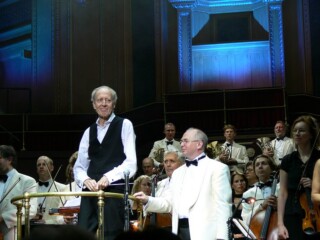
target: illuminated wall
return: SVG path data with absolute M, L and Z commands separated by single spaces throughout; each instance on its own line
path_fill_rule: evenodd
M 245 88 L 268 87 L 285 86 L 285 76 L 284 71 L 285 67 L 284 56 L 281 0 L 268 0 L 264 1 L 260 0 L 245 1 L 235 0 L 200 0 L 196 1 L 184 0 L 169 0 L 177 10 L 178 14 L 178 49 L 180 90 L 185 91 L 189 91 L 209 89 L 226 89 Z M 212 27 L 207 27 L 212 15 L 220 15 L 227 13 L 236 17 L 238 12 L 253 12 L 248 16 L 248 22 L 245 18 L 240 21 L 234 21 L 233 24 L 240 27 L 235 29 L 230 20 L 232 18 L 216 20 Z M 258 42 L 253 39 L 254 32 L 252 26 L 253 19 L 249 19 L 251 17 L 269 34 L 266 40 Z M 205 27 L 207 31 L 212 32 L 211 36 L 206 39 L 209 43 L 193 45 L 194 39 L 199 38 L 198 36 Z M 230 37 L 226 37 L 223 33 L 228 32 L 228 27 Z M 217 42 L 210 42 L 211 38 Z M 242 38 L 246 33 L 248 37 Z M 238 24 L 244 22 L 244 26 Z

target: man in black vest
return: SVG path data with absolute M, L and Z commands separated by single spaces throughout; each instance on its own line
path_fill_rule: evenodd
M 98 118 L 96 122 L 86 129 L 80 143 L 77 160 L 74 167 L 74 174 L 76 183 L 83 188 L 83 191 L 97 191 L 101 189 L 108 192 L 124 193 L 124 177 L 125 173 L 129 173 L 129 177 L 133 176 L 137 169 L 137 163 L 135 145 L 135 135 L 131 121 L 117 116 L 113 113 L 117 99 L 117 95 L 115 91 L 109 87 L 105 86 L 101 86 L 93 90 L 91 97 L 93 107 L 98 114 Z M 124 203 L 123 199 L 111 198 L 105 198 L 104 217 L 104 236 L 109 240 L 113 240 L 124 228 Z M 79 217 L 79 225 L 93 232 L 97 231 L 98 225 L 98 206 L 96 197 L 82 197 L 81 201 Z

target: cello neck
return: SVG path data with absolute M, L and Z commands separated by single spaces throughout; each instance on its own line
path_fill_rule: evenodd
M 266 239 L 268 231 L 271 214 L 273 209 L 272 206 L 268 206 L 265 213 L 265 217 L 263 222 L 260 234 L 260 238 L 258 239 L 262 240 Z M 275 172 L 277 173 L 274 173 L 272 184 L 271 193 L 271 195 L 275 195 L 276 190 L 278 181 L 278 176 L 279 172 Z

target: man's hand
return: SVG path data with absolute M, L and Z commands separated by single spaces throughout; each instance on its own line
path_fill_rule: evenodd
M 91 191 L 98 191 L 99 189 L 97 182 L 93 179 L 89 178 L 90 179 L 86 179 L 84 182 L 84 185 Z
M 230 157 L 229 154 L 228 154 L 224 152 L 222 152 L 219 156 L 219 160 L 223 163 L 227 164 L 228 161 Z
M 148 202 L 149 198 L 147 195 L 142 192 L 138 192 L 133 195 L 133 196 L 137 198 L 139 200 L 144 204 L 146 204 Z
M 109 183 L 108 178 L 105 176 L 104 176 L 98 181 L 97 185 L 98 183 L 98 189 L 101 190 L 106 189 L 104 188 L 108 187 Z
M 265 209 L 269 206 L 272 206 L 274 210 L 275 209 L 277 208 L 277 197 L 275 196 L 271 196 L 266 199 L 265 200 L 261 205 L 263 209 Z

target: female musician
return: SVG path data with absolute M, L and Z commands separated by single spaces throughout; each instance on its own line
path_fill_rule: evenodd
M 266 155 L 258 155 L 253 161 L 254 171 L 260 181 L 256 185 L 249 189 L 243 194 L 243 198 L 248 199 L 246 198 L 252 197 L 256 199 L 254 203 L 245 203 L 247 202 L 242 203 L 243 207 L 242 213 L 242 217 L 245 223 L 249 226 L 252 222 L 253 217 L 259 212 L 265 210 L 269 206 L 276 207 L 277 203 L 276 195 L 278 195 L 279 187 L 278 183 L 274 196 L 271 191 L 272 182 L 272 178 L 270 182 L 270 178 L 273 171 L 276 170 L 276 166 L 272 158 Z
M 287 238 L 300 240 L 308 238 L 304 235 L 302 227 L 302 222 L 305 212 L 299 201 L 300 196 L 306 188 L 311 188 L 311 180 L 316 160 L 320 158 L 320 154 L 317 149 L 319 140 L 318 142 L 317 136 L 319 129 L 316 119 L 311 116 L 301 116 L 296 119 L 292 125 L 291 134 L 297 150 L 284 157 L 281 163 L 280 169 L 280 189 L 278 201 L 278 231 L 280 239 L 287 239 Z
M 78 150 L 71 155 L 69 159 L 69 163 L 67 166 L 65 174 L 66 176 L 66 185 L 68 185 L 68 190 L 71 192 L 80 192 L 83 190 L 75 183 L 74 178 L 73 168 L 78 156 Z M 75 209 L 80 207 L 80 205 L 81 197 L 77 196 L 78 197 L 67 197 L 67 200 L 64 206 L 69 208 L 69 211 L 72 212 L 74 208 Z M 67 214 L 63 215 L 64 221 L 67 224 L 76 224 L 78 220 L 78 216 L 75 212 L 75 214 Z
M 150 196 L 151 194 L 151 179 L 149 176 L 145 175 L 140 175 L 134 182 L 131 193 L 133 196 L 133 194 L 141 191 L 145 193 L 146 195 Z M 132 229 L 134 230 L 142 230 L 143 228 L 143 220 L 142 216 L 143 214 L 142 203 L 138 200 L 134 201 L 130 201 L 131 205 L 131 213 L 130 220 L 135 221 L 133 220 L 138 220 L 138 226 L 131 226 L 136 229 Z
M 241 215 L 242 207 L 239 203 L 242 201 L 242 197 L 243 193 L 247 190 L 248 182 L 246 178 L 243 173 L 241 173 L 236 171 L 232 174 L 231 178 L 232 198 L 232 210 L 234 218 L 238 218 L 242 219 Z M 239 229 L 234 226 L 232 228 L 233 238 L 238 239 L 242 239 L 240 238 L 244 237 Z M 239 206 L 237 209 L 238 204 L 239 205 Z

